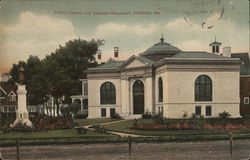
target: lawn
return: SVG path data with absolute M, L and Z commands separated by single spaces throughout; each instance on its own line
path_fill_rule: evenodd
M 117 138 L 118 138 L 118 136 L 108 133 L 98 133 L 89 130 L 86 134 L 79 134 L 74 128 L 72 129 L 55 130 L 51 131 L 31 132 L 15 132 L 0 134 L 0 142 L 2 146 L 9 145 L 15 145 L 16 143 L 16 139 L 20 139 L 20 143 L 23 144 L 30 145 L 39 144 L 65 144 L 70 143 L 68 144 L 76 143 L 80 143 L 99 142 L 112 141 Z
M 86 134 L 79 134 L 75 128 L 70 128 L 72 129 L 64 129 L 47 131 L 31 132 L 20 132 L 0 133 L 0 145 L 4 146 L 11 145 L 15 145 L 16 143 L 16 139 L 20 139 L 20 144 L 30 145 L 39 144 L 65 144 L 70 143 L 68 144 L 77 143 L 91 143 L 98 142 L 115 141 L 119 137 L 113 134 L 107 133 L 98 133 L 94 131 L 88 130 Z M 91 125 L 108 122 L 115 121 L 114 119 L 110 119 L 106 118 L 104 119 L 81 119 L 75 120 L 76 126 Z
M 117 121 L 117 119 L 105 118 L 97 118 L 95 119 L 77 119 L 73 121 L 77 124 L 76 125 L 82 126 L 91 125 L 93 125 L 103 123 L 115 121 Z
M 208 134 L 228 134 L 229 132 L 229 130 L 194 130 L 179 130 L 161 131 L 148 131 L 144 130 L 132 129 L 134 121 L 135 120 L 126 120 L 128 121 L 124 121 L 116 123 L 111 124 L 103 125 L 107 130 L 109 130 L 127 133 L 142 135 L 155 136 L 159 136 L 178 135 L 191 135 Z M 245 134 L 250 133 L 250 129 L 242 129 L 240 130 L 233 130 L 232 132 L 235 134 Z M 151 119 L 139 119 L 138 122 L 141 123 L 151 123 L 154 121 Z

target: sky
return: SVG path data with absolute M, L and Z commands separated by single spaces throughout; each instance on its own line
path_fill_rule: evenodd
M 113 47 L 119 47 L 119 58 L 123 60 L 128 58 L 132 55 L 136 55 L 144 51 L 159 41 L 163 33 L 165 41 L 185 51 L 212 51 L 208 44 L 216 40 L 222 43 L 222 47 L 229 46 L 231 47 L 232 52 L 249 52 L 249 0 L 70 0 L 0 0 L 0 72 L 8 72 L 13 64 L 21 60 L 26 60 L 31 55 L 37 56 L 43 58 L 57 49 L 60 45 L 64 45 L 67 41 L 79 38 L 87 40 L 96 39 L 101 39 L 105 40 L 105 44 L 100 47 L 104 61 L 113 56 Z

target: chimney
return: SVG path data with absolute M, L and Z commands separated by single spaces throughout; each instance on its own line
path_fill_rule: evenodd
M 114 60 L 119 60 L 119 47 L 114 47 Z
M 231 57 L 231 47 L 223 47 L 223 56 L 227 57 Z
M 101 64 L 102 60 L 101 62 L 101 51 L 102 50 L 98 49 L 97 54 L 97 63 L 100 64 Z

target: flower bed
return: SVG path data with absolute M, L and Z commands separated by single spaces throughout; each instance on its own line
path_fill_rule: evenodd
M 68 129 L 73 127 L 72 122 L 71 120 L 66 119 L 62 117 L 52 118 L 40 116 L 41 117 L 37 117 L 34 119 L 32 121 L 33 126 L 31 127 L 25 125 L 20 123 L 16 125 L 12 128 L 11 127 L 11 131 L 44 131 L 53 130 L 64 129 Z
M 158 123 L 154 121 L 155 122 L 149 123 L 142 123 L 138 122 L 138 120 L 134 122 L 133 129 L 146 130 L 160 131 L 169 130 L 178 130 L 195 129 L 199 129 L 218 130 L 226 130 L 243 129 L 250 128 L 250 120 L 248 119 L 223 119 L 216 118 L 212 119 L 188 119 L 182 120 L 184 119 L 176 120 L 164 120 L 164 122 Z

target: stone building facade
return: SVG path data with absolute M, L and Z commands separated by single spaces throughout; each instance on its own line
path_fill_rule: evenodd
M 140 117 L 143 113 L 160 114 L 168 118 L 181 118 L 185 116 L 189 117 L 193 114 L 206 117 L 216 117 L 224 111 L 229 112 L 234 117 L 240 117 L 239 105 L 240 103 L 239 86 L 241 61 L 237 58 L 232 58 L 218 54 L 216 48 L 213 53 L 195 51 L 191 52 L 182 51 L 178 48 L 168 43 L 164 42 L 163 36 L 159 42 L 137 56 L 134 55 L 125 61 L 121 61 L 110 59 L 105 63 L 101 64 L 94 68 L 89 68 L 87 74 L 88 96 L 88 118 L 110 117 L 116 113 L 125 118 L 135 118 Z M 218 43 L 210 43 L 213 49 L 215 44 L 219 47 Z

